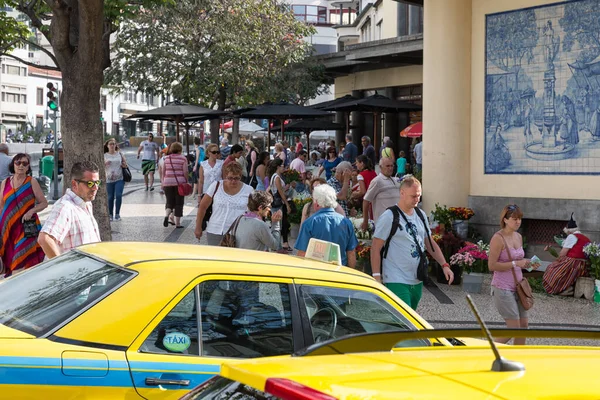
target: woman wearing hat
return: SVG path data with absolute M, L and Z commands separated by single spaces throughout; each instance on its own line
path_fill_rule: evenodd
M 569 296 L 573 294 L 573 286 L 579 277 L 587 275 L 587 261 L 586 256 L 583 251 L 583 247 L 591 242 L 589 238 L 582 234 L 579 230 L 572 214 L 570 219 L 564 231 L 568 236 L 563 242 L 561 250 L 557 259 L 551 264 L 547 268 L 543 276 L 543 286 L 547 293 L 552 294 L 559 294 Z

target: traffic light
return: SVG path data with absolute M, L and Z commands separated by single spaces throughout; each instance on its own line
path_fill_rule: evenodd
M 50 82 L 46 84 L 48 89 L 47 95 L 48 99 L 47 106 L 51 111 L 58 111 L 59 105 L 58 94 L 58 90 L 54 85 L 54 84 Z

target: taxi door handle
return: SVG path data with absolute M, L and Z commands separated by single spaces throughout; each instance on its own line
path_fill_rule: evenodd
M 176 379 L 169 379 L 155 378 L 149 377 L 145 379 L 145 384 L 149 386 L 171 385 L 188 386 L 190 385 L 190 380 L 180 379 L 182 380 Z

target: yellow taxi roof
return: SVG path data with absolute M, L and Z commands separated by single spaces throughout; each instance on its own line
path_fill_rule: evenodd
M 491 368 L 494 357 L 491 349 L 456 348 L 436 347 L 418 350 L 404 349 L 392 352 L 303 357 L 258 359 L 222 365 L 221 376 L 264 390 L 266 379 L 273 378 L 289 379 L 340 399 L 368 398 L 376 400 L 407 398 L 467 398 L 471 399 L 510 398 L 521 398 L 586 399 L 597 398 L 600 391 L 600 380 L 596 378 L 600 363 L 600 348 L 501 347 L 501 355 L 510 360 L 522 362 L 525 366 L 525 372 L 492 372 Z
M 154 242 L 102 242 L 78 247 L 79 250 L 112 263 L 139 271 L 151 268 L 156 268 L 157 264 L 150 261 L 183 260 L 228 261 L 235 263 L 240 262 L 270 266 L 304 268 L 326 272 L 332 272 L 343 273 L 363 278 L 368 276 L 354 269 L 322 262 L 305 258 L 275 253 L 223 247 Z M 290 269 L 290 277 L 297 276 L 293 269 Z

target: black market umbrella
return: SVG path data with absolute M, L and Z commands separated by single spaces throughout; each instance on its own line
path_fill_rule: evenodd
M 162 107 L 142 112 L 137 113 L 127 118 L 130 119 L 153 120 L 161 120 L 174 122 L 176 125 L 176 140 L 180 141 L 179 125 L 185 122 L 186 118 L 193 117 L 198 118 L 195 120 L 208 119 L 214 117 L 218 117 L 224 114 L 225 112 L 185 103 L 178 101 L 174 101 Z M 188 123 L 186 133 L 186 139 L 189 139 L 189 125 Z M 186 140 L 187 151 L 189 154 L 189 140 Z
M 331 100 L 311 105 L 310 107 L 317 109 L 323 109 L 345 103 L 354 100 L 359 100 L 360 98 L 352 96 L 353 95 L 345 95 L 345 96 Z
M 323 110 L 341 112 L 339 111 L 350 112 L 355 111 L 373 113 L 374 123 L 374 131 L 373 135 L 374 141 L 374 147 L 377 148 L 379 144 L 376 121 L 380 113 L 394 113 L 405 111 L 421 110 L 422 106 L 415 104 L 397 100 L 381 95 L 377 94 L 357 100 L 353 100 L 335 105 L 331 105 L 323 108 Z
M 285 102 L 278 103 L 266 103 L 254 109 L 240 114 L 241 117 L 253 119 L 259 118 L 280 120 L 282 138 L 284 133 L 283 129 L 285 119 L 300 118 L 314 118 L 331 116 L 331 113 L 311 108 Z M 270 149 L 270 126 L 269 124 L 267 139 L 267 149 Z
M 309 140 L 311 132 L 315 130 L 342 130 L 346 127 L 342 124 L 326 120 L 299 120 L 290 123 L 284 126 L 284 130 L 289 132 L 292 131 L 304 131 L 307 135 L 307 140 Z M 272 129 L 277 130 L 281 129 L 281 127 L 275 127 Z

